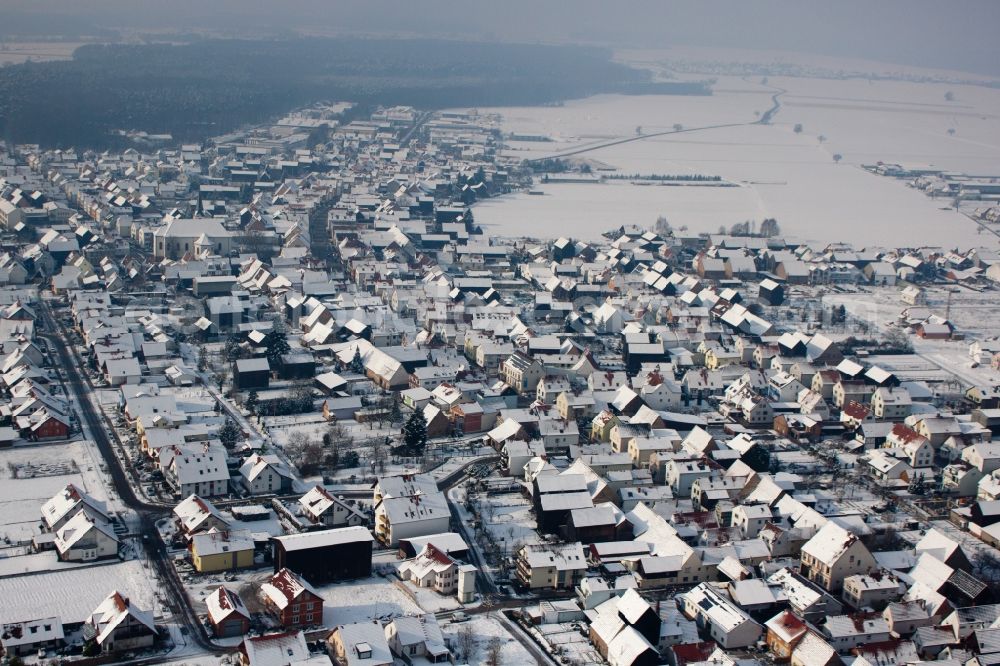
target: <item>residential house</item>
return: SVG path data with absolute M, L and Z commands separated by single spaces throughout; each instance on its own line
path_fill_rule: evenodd
M 191 538 L 189 546 L 193 567 L 200 573 L 216 573 L 254 566 L 254 557 L 255 547 L 253 538 L 246 532 L 211 531 L 195 533 Z
M 826 523 L 801 549 L 801 572 L 804 577 L 822 586 L 832 592 L 841 591 L 846 576 L 868 573 L 875 569 L 876 563 L 874 558 L 857 536 L 831 521 Z
M 515 350 L 500 366 L 500 379 L 519 394 L 523 395 L 536 393 L 539 384 L 545 375 L 545 367 L 540 361 Z
M 792 612 L 788 610 L 783 610 L 765 623 L 766 631 L 766 640 L 769 651 L 776 661 L 786 661 L 790 660 L 793 650 L 808 631 L 806 623 Z
M 409 662 L 416 660 L 431 663 L 451 663 L 451 655 L 435 616 L 430 613 L 418 616 L 410 616 L 396 617 L 385 626 L 385 637 L 392 653 Z
M 182 533 L 189 539 L 195 533 L 211 531 L 228 531 L 230 526 L 228 521 L 212 503 L 195 495 L 191 495 L 177 505 L 173 511 L 175 522 Z
M 709 583 L 699 583 L 694 589 L 677 597 L 678 606 L 688 618 L 696 621 L 721 648 L 734 649 L 753 645 L 761 637 L 762 627 L 740 608 L 733 603 L 726 594 Z
M 284 628 L 302 628 L 323 623 L 323 599 L 311 585 L 288 569 L 281 569 L 260 586 L 261 601 L 268 610 Z
M 60 561 L 90 561 L 118 556 L 119 540 L 111 524 L 100 518 L 81 510 L 56 531 L 54 542 Z
M 324 655 L 312 655 L 306 642 L 305 637 L 302 631 L 288 631 L 244 638 L 239 647 L 238 656 L 240 666 L 318 666 L 324 662 L 329 663 L 329 659 Z
M 229 494 L 230 475 L 227 465 L 227 451 L 220 441 L 211 442 L 183 444 L 164 447 L 160 450 L 159 463 L 165 479 L 174 490 L 176 495 L 185 497 L 195 495 L 207 497 Z
M 129 598 L 116 591 L 103 600 L 90 616 L 84 629 L 84 637 L 92 638 L 103 652 L 117 653 L 140 649 L 152 646 L 158 635 L 151 612 L 139 608 L 133 604 Z
M 521 585 L 529 589 L 572 589 L 579 583 L 587 569 L 587 564 L 581 543 L 577 542 L 562 544 L 526 544 L 516 554 L 516 570 L 517 578 Z
M 213 630 L 213 635 L 219 638 L 230 638 L 246 634 L 250 628 L 251 614 L 238 594 L 224 586 L 220 586 L 205 599 L 208 620 Z
M 240 479 L 245 489 L 252 495 L 269 494 L 283 494 L 291 491 L 294 478 L 288 466 L 276 455 L 255 453 L 246 459 L 239 469 Z
M 451 515 L 446 499 L 441 492 L 425 494 L 421 493 L 408 496 L 394 497 L 386 497 L 375 505 L 375 535 L 384 544 L 391 547 L 398 545 L 400 539 L 422 536 L 448 531 Z
M 394 658 L 383 627 L 379 622 L 374 620 L 337 626 L 330 634 L 327 640 L 330 656 L 339 666 L 392 666 Z
M 298 500 L 300 512 L 311 524 L 327 527 L 343 527 L 364 525 L 368 522 L 366 516 L 351 501 L 340 499 L 328 491 L 320 484 L 312 488 Z
M 79 512 L 85 512 L 96 520 L 99 519 L 105 522 L 109 520 L 105 503 L 97 500 L 73 484 L 68 484 L 42 506 L 41 515 L 46 528 L 51 532 L 56 532 Z

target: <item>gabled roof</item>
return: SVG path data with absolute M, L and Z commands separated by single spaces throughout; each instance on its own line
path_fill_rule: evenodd
M 263 635 L 246 638 L 241 645 L 241 650 L 246 654 L 247 662 L 253 666 L 263 665 L 268 666 L 283 666 L 294 663 L 305 663 L 310 657 L 310 652 L 302 631 Z
M 831 521 L 826 523 L 802 548 L 802 552 L 810 555 L 826 565 L 832 566 L 848 548 L 858 540 L 855 535 Z
M 219 624 L 234 614 L 240 615 L 249 620 L 251 616 L 249 611 L 238 594 L 221 585 L 218 589 L 208 595 L 205 600 L 209 618 L 214 624 Z
M 136 608 L 132 605 L 129 598 L 116 591 L 110 594 L 93 612 L 90 619 L 90 623 L 97 633 L 96 640 L 98 644 L 103 644 L 114 632 L 117 627 L 130 617 L 153 633 L 157 633 L 151 612 Z
M 109 524 L 101 519 L 96 520 L 85 511 L 81 511 L 76 514 L 57 531 L 55 538 L 55 546 L 60 553 L 64 553 L 73 549 L 82 539 L 95 530 L 99 532 L 109 539 L 118 542 L 118 538 Z
M 260 586 L 261 595 L 275 605 L 278 609 L 282 610 L 306 592 L 320 598 L 319 592 L 303 579 L 287 568 L 283 568 L 272 576 L 269 580 Z
M 215 506 L 210 502 L 196 495 L 192 494 L 174 508 L 173 512 L 186 532 L 191 533 L 200 529 L 209 518 L 213 518 L 225 525 L 229 523 Z
M 85 510 L 96 516 L 101 516 L 106 522 L 108 518 L 105 504 L 96 500 L 73 484 L 69 484 L 42 506 L 42 518 L 50 528 L 65 517 L 75 511 Z

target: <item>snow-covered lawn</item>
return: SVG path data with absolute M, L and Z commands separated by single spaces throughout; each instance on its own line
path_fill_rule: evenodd
M 478 614 L 470 617 L 467 622 L 453 623 L 446 621 L 441 621 L 442 631 L 446 639 L 454 645 L 460 632 L 468 628 L 475 640 L 475 650 L 473 655 L 461 655 L 468 664 L 480 664 L 485 663 L 487 646 L 491 638 L 498 637 L 503 643 L 500 658 L 500 663 L 505 665 L 514 666 L 537 663 L 535 659 L 520 643 L 513 639 L 510 633 L 495 615 Z
M 972 369 L 968 352 L 970 343 L 976 339 L 985 339 L 995 335 L 1000 328 L 1000 309 L 994 306 L 1000 295 L 996 290 L 979 293 L 957 288 L 952 292 L 950 309 L 948 305 L 948 293 L 943 287 L 933 286 L 927 289 L 928 310 L 941 316 L 950 310 L 949 317 L 961 332 L 966 333 L 966 340 L 925 340 L 911 334 L 907 336 L 923 363 L 915 372 L 940 376 L 941 380 L 950 379 L 945 373 L 952 375 L 966 385 L 992 385 L 1000 383 L 1000 373 L 984 364 Z M 853 294 L 826 294 L 823 299 L 827 305 L 844 305 L 851 317 L 868 322 L 877 328 L 885 329 L 895 324 L 900 313 L 908 306 L 900 301 L 898 289 L 887 287 L 867 290 Z M 902 356 L 898 363 L 913 363 L 913 357 Z M 888 363 L 892 364 L 895 360 L 888 356 Z M 927 364 L 941 371 L 929 369 Z
M 231 513 L 227 511 L 222 512 L 224 517 L 230 520 L 231 529 L 234 531 L 246 531 L 252 533 L 266 533 L 272 536 L 282 536 L 285 532 L 278 518 L 273 510 L 269 510 L 269 515 L 268 519 L 262 520 L 242 521 L 231 518 Z
M 559 655 L 561 659 L 568 659 L 568 663 L 582 666 L 603 664 L 604 661 L 587 637 L 582 634 L 569 623 L 560 623 L 556 624 L 542 624 L 537 626 L 534 631 L 539 638 L 550 646 L 550 652 Z M 582 621 L 580 626 L 587 626 Z
M 0 622 L 22 621 L 26 618 L 60 617 L 64 623 L 83 622 L 106 596 L 116 590 L 129 597 L 131 602 L 141 609 L 153 611 L 158 620 L 162 618 L 164 609 L 157 599 L 159 587 L 144 560 L 131 560 L 122 562 L 61 570 L 30 575 L 0 578 L 0 599 L 4 600 L 0 607 Z
M 481 495 L 485 528 L 491 532 L 496 541 L 501 544 L 509 551 L 517 544 L 539 543 L 541 539 L 537 532 L 536 522 L 531 512 L 531 502 L 519 494 L 505 493 L 496 495 Z
M 393 584 L 391 579 L 374 576 L 373 577 L 323 586 L 318 589 L 325 601 L 324 608 L 324 624 L 329 627 L 347 623 L 378 619 L 385 621 L 397 616 L 422 614 L 423 610 L 408 596 Z
M 0 577 L 43 572 L 64 569 L 73 569 L 93 565 L 76 562 L 66 562 L 59 560 L 56 550 L 49 550 L 36 553 L 32 553 L 27 547 L 23 549 L 5 549 L 0 557 Z M 8 552 L 16 550 L 20 552 Z
M 408 592 L 412 594 L 418 606 L 423 610 L 430 613 L 437 613 L 447 611 L 452 611 L 462 609 L 463 605 L 459 602 L 455 595 L 443 595 L 429 588 L 420 588 L 408 581 L 400 581 L 400 584 L 405 587 Z

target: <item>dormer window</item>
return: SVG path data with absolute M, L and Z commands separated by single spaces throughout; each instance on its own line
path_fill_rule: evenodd
M 356 653 L 359 659 L 370 659 L 372 656 L 372 649 L 370 645 L 366 642 L 356 644 L 355 649 Z

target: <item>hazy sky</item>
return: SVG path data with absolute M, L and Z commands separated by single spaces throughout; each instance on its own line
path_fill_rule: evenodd
M 558 0 L 279 0 L 0 0 L 0 11 L 9 32 L 42 16 L 54 25 L 235 29 L 298 29 L 304 27 L 367 33 L 398 33 L 510 41 L 602 43 L 611 46 L 652 47 L 678 45 L 799 51 L 816 54 L 870 59 L 902 64 L 963 70 L 1000 77 L 1000 0 L 987 0 Z

